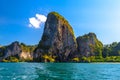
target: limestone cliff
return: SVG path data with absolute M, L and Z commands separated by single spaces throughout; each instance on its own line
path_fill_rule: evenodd
M 82 55 L 81 56 L 89 57 L 90 56 L 102 56 L 102 52 L 103 44 L 99 41 L 94 33 L 90 33 L 88 34 L 83 35 L 85 36 L 81 36 L 76 39 L 77 40 L 78 48 L 78 53 Z
M 66 61 L 68 61 L 73 55 L 76 50 L 77 46 L 76 40 L 74 34 L 72 27 L 70 25 L 67 20 L 63 19 L 65 18 L 63 17 L 59 14 L 55 12 L 52 12 L 48 14 L 46 23 L 45 24 L 44 31 L 42 37 L 42 38 L 39 43 L 38 46 L 35 51 L 34 58 L 35 61 L 43 61 L 44 63 L 44 60 L 42 56 L 47 55 L 55 59 L 55 61 L 61 62 Z
M 9 61 L 11 58 L 12 57 L 13 58 L 14 56 L 14 59 L 18 59 L 18 61 L 32 60 L 33 56 L 32 58 L 33 52 L 33 50 L 31 50 L 35 48 L 32 48 L 33 47 L 23 45 L 23 43 L 21 44 L 18 42 L 16 41 L 10 44 L 11 45 L 5 46 L 0 48 L 0 61 L 3 61 L 5 59 Z
M 22 52 L 21 48 L 19 44 L 19 42 L 15 41 L 17 42 L 14 42 L 8 46 L 6 48 L 4 54 L 4 58 L 6 58 L 10 56 L 14 56 L 18 57 L 21 52 Z

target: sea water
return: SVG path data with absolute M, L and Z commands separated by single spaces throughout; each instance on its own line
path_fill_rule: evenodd
M 0 80 L 120 80 L 120 64 L 118 63 L 0 63 Z

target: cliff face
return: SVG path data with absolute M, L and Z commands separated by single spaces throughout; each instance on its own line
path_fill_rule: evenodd
M 89 57 L 90 56 L 102 56 L 102 52 L 103 44 L 99 41 L 94 33 L 91 33 L 87 34 L 83 36 L 78 37 L 77 39 L 78 49 L 78 53 L 82 55 L 81 56 Z
M 4 60 L 2 59 L 7 59 L 9 62 L 10 58 L 10 57 L 14 57 L 15 59 L 22 60 L 26 60 L 34 58 L 32 56 L 32 52 L 23 50 L 26 48 L 29 49 L 26 47 L 23 48 L 21 44 L 20 43 L 16 41 L 17 42 L 14 42 L 11 44 L 7 46 L 3 47 L 0 48 L 0 61 Z
M 34 58 L 35 61 L 45 61 L 43 60 L 42 60 L 42 56 L 45 55 L 51 56 L 53 59 L 53 55 L 55 57 L 55 61 L 61 61 L 59 62 L 66 61 L 70 58 L 71 58 L 75 51 L 76 51 L 77 45 L 76 40 L 74 36 L 74 33 L 72 28 L 69 24 L 62 16 L 55 12 L 52 12 L 48 14 L 46 23 L 45 24 L 43 35 L 41 40 L 38 46 L 35 51 Z
M 4 58 L 6 58 L 10 56 L 17 56 L 15 57 L 19 56 L 19 55 L 22 51 L 20 45 L 19 46 L 19 42 L 13 42 L 13 43 L 6 47 L 6 49 L 4 53 Z

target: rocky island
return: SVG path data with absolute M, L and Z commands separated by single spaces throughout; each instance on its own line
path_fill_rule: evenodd
M 72 27 L 67 20 L 58 13 L 56 12 L 50 12 L 47 17 L 47 21 L 45 23 L 44 31 L 41 39 L 38 45 L 25 45 L 24 43 L 20 43 L 17 41 L 14 42 L 9 45 L 5 46 L 0 46 L 0 61 L 3 62 L 42 62 L 120 62 L 120 43 L 114 42 L 111 44 L 107 45 L 103 45 L 101 41 L 98 40 L 96 34 L 91 32 L 82 36 L 80 36 L 76 38 L 73 31 Z

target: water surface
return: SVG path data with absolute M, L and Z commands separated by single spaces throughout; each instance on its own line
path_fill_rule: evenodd
M 120 64 L 118 63 L 0 63 L 0 80 L 120 80 Z

